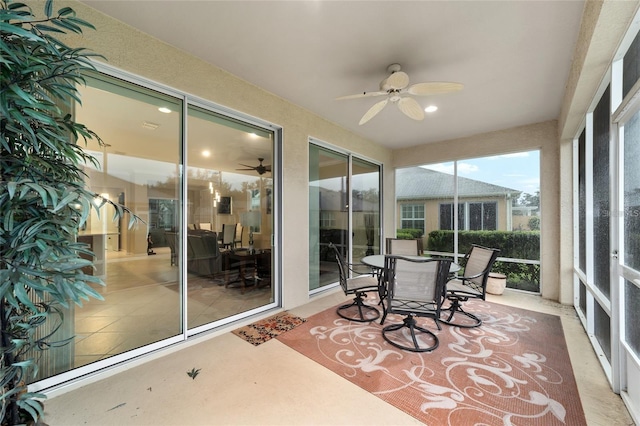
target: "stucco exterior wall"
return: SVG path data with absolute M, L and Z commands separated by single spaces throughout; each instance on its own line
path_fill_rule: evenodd
M 397 202 L 396 211 L 396 229 L 402 229 L 402 223 L 401 207 L 403 204 L 418 205 L 423 205 L 425 209 L 425 229 L 424 242 L 426 248 L 426 243 L 429 231 L 440 230 L 440 204 L 452 203 L 452 199 L 432 199 L 426 200 L 422 199 L 420 200 L 405 200 Z M 487 197 L 471 197 L 465 198 L 459 198 L 459 203 L 469 203 L 478 202 L 482 203 L 491 202 L 495 202 L 497 211 L 497 230 L 506 231 L 508 222 L 507 217 L 507 206 L 505 198 Z

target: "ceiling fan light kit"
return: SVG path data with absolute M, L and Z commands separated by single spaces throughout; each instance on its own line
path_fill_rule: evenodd
M 420 121 L 424 119 L 424 111 L 418 102 L 413 98 L 406 95 L 421 96 L 425 96 L 448 93 L 461 90 L 465 86 L 461 83 L 449 82 L 431 82 L 417 83 L 409 86 L 409 78 L 407 74 L 401 71 L 401 65 L 393 63 L 387 67 L 387 71 L 391 74 L 380 82 L 380 91 L 370 92 L 364 92 L 361 94 L 350 95 L 337 98 L 337 100 L 343 100 L 377 96 L 387 96 L 387 99 L 376 103 L 364 114 L 358 125 L 363 125 L 379 113 L 390 102 L 397 105 L 401 112 L 413 120 Z

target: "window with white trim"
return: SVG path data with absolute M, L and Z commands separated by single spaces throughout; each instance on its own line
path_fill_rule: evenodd
M 424 204 L 402 204 L 401 209 L 401 229 L 421 229 L 424 233 L 425 227 L 425 209 Z

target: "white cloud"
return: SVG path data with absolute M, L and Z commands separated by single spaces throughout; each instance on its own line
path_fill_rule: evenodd
M 479 171 L 480 170 L 478 166 L 476 165 L 471 164 L 462 162 L 458 162 L 458 174 L 463 175 L 473 174 L 474 173 Z

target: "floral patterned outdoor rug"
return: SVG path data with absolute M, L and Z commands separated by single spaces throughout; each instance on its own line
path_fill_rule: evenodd
M 307 321 L 306 319 L 284 312 L 256 322 L 232 331 L 232 333 L 240 337 L 255 346 L 259 345 L 281 334 L 290 330 Z
M 278 340 L 428 425 L 541 425 L 586 425 L 585 419 L 565 341 L 560 317 L 482 301 L 465 302 L 465 307 L 482 318 L 483 326 L 472 329 L 443 325 L 439 332 L 431 319 L 418 319 L 438 335 L 441 344 L 435 351 L 428 353 L 413 353 L 390 346 L 382 337 L 379 322 L 363 323 L 351 322 L 338 317 L 334 307 L 308 318 L 307 323 L 281 336 Z M 390 314 L 384 325 L 402 322 L 402 317 Z

